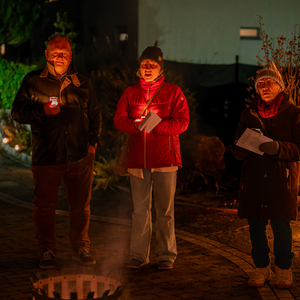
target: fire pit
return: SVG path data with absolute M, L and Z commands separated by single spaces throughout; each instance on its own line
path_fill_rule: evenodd
M 33 300 L 59 299 L 63 300 L 68 299 L 79 299 L 77 300 L 90 299 L 109 300 L 118 299 L 121 294 L 121 284 L 117 280 L 103 276 L 99 276 L 82 274 L 78 274 L 74 275 L 65 275 L 52 277 L 41 279 L 34 283 L 31 277 L 31 279 L 33 290 Z

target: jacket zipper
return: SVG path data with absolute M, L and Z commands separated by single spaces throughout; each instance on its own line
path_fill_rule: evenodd
M 286 179 L 287 189 L 289 189 L 289 170 L 290 169 L 286 168 Z
M 146 134 L 147 134 L 145 130 L 144 131 L 144 169 L 146 169 L 146 153 L 147 155 L 146 150 Z M 147 93 L 146 102 L 150 99 L 150 83 L 148 89 Z M 148 110 L 147 108 L 144 114 L 147 115 L 148 111 Z
M 60 106 L 62 103 L 62 85 L 63 83 L 61 79 L 59 78 L 60 85 L 59 100 Z
M 250 113 L 259 120 L 260 123 L 263 131 L 266 132 L 264 124 L 257 112 L 258 111 L 256 111 L 252 108 L 250 106 Z
M 144 169 L 146 169 L 146 132 L 145 129 L 143 135 L 144 133 Z
M 262 220 L 264 215 L 265 201 L 264 202 L 261 207 L 261 220 Z M 266 189 L 265 187 L 264 190 L 265 195 L 264 199 L 266 199 L 267 194 Z M 267 180 L 268 176 L 269 175 L 265 174 L 264 175 L 265 182 Z M 266 183 L 265 184 L 266 186 Z

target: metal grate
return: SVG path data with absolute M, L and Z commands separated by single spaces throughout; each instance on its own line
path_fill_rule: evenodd
M 72 299 L 84 300 L 85 299 L 117 300 L 121 294 L 121 284 L 115 279 L 103 276 L 99 276 L 82 274 L 77 274 L 75 275 L 66 275 L 51 277 L 39 280 L 35 282 L 32 278 L 30 278 L 33 289 L 33 300 L 59 299 L 63 300 Z

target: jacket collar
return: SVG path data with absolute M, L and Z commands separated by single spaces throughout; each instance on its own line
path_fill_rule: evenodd
M 140 80 L 140 84 L 143 89 L 146 90 L 150 89 L 151 90 L 156 90 L 164 81 L 165 77 L 166 76 L 163 75 L 159 76 L 156 80 L 149 82 L 145 81 L 142 77 Z
M 77 69 L 75 67 L 71 62 L 68 69 L 67 73 L 65 77 L 70 77 L 73 82 L 74 85 L 78 87 L 79 86 L 81 85 L 77 75 L 78 73 Z M 42 71 L 40 75 L 41 78 L 49 77 L 48 76 L 49 73 L 57 77 L 55 73 L 54 66 L 48 62 L 45 68 Z

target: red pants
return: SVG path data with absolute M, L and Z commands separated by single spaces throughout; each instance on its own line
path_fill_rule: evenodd
M 45 249 L 50 250 L 55 253 L 55 212 L 58 201 L 58 189 L 63 178 L 67 194 L 67 198 L 69 205 L 70 218 L 69 223 L 69 239 L 72 248 L 82 247 L 89 249 L 90 240 L 88 234 L 90 218 L 90 203 L 92 188 L 93 176 L 94 154 L 90 153 L 78 162 L 74 163 L 44 166 L 39 166 L 33 165 L 31 168 L 33 173 L 34 185 L 33 193 L 35 197 L 33 215 L 35 230 L 39 246 L 39 254 Z

